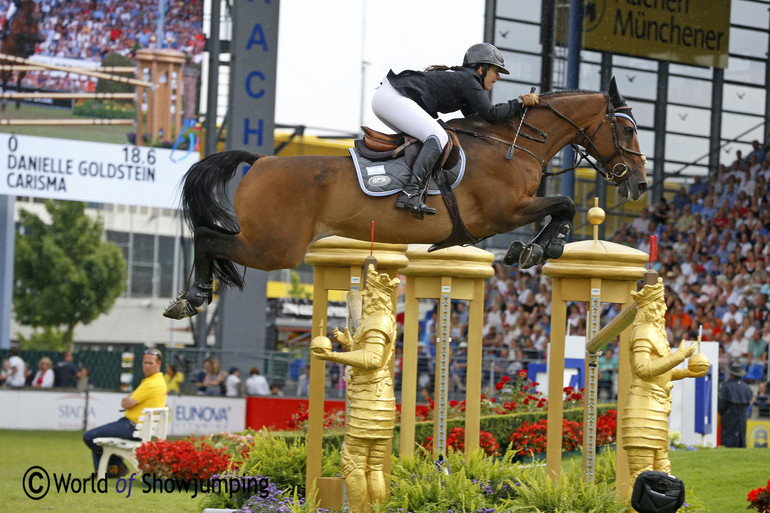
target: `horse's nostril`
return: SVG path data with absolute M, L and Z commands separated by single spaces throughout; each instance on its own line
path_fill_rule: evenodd
M 641 192 L 645 192 L 647 189 L 647 183 L 645 182 L 641 182 L 638 186 L 638 187 Z

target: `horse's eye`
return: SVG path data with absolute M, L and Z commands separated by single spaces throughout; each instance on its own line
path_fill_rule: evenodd
M 624 129 L 624 134 L 627 136 L 631 136 L 634 134 L 634 130 L 633 127 L 629 126 L 625 126 Z

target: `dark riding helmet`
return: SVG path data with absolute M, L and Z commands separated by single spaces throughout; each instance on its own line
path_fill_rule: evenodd
M 471 46 L 466 52 L 463 61 L 463 67 L 469 67 L 474 68 L 482 64 L 489 64 L 497 66 L 501 74 L 509 74 L 509 72 L 505 67 L 504 59 L 501 53 L 496 47 L 489 43 L 479 43 Z

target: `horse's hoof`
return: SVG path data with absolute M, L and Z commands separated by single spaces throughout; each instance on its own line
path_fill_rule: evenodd
M 179 320 L 189 317 L 186 312 L 190 303 L 185 299 L 176 299 L 167 307 L 163 313 L 164 317 L 172 319 Z
M 193 316 L 207 309 L 207 304 L 205 301 L 201 306 L 196 307 L 191 304 L 186 297 L 180 296 L 167 307 L 163 313 L 163 316 L 172 319 L 179 320 Z
M 525 247 L 524 243 L 518 240 L 511 243 L 505 256 L 503 259 L 503 263 L 506 265 L 512 265 L 519 262 L 520 256 L 523 251 Z
M 523 250 L 519 258 L 519 264 L 521 269 L 528 269 L 542 262 L 543 258 L 543 248 L 537 244 L 529 244 Z

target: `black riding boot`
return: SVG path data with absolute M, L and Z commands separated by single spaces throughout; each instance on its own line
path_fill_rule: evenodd
M 436 209 L 427 206 L 421 200 L 421 191 L 427 180 L 429 174 L 433 169 L 442 154 L 443 149 L 437 137 L 431 136 L 424 143 L 414 163 L 412 171 L 412 176 L 409 184 L 404 187 L 395 204 L 396 208 L 412 211 L 411 212 L 414 218 L 423 219 L 424 214 L 431 215 L 436 214 Z

